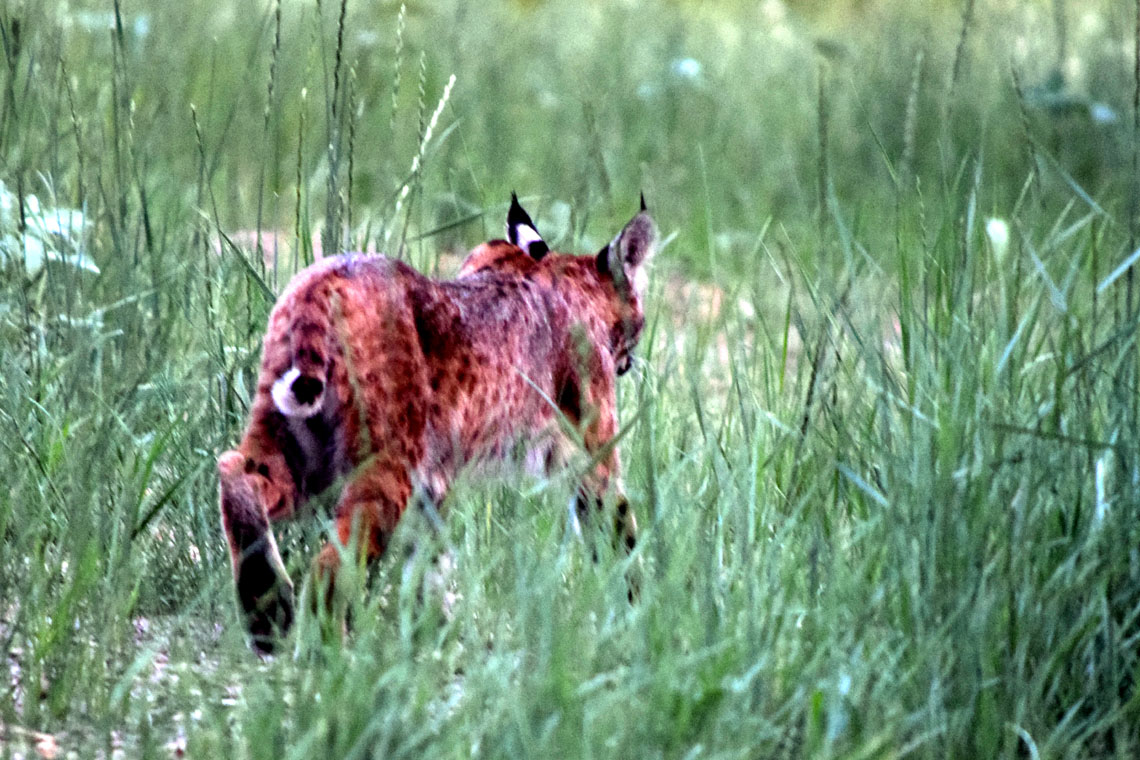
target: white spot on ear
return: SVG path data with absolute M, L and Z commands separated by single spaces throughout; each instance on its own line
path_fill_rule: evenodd
M 297 401 L 292 389 L 292 385 L 300 375 L 300 371 L 296 367 L 292 367 L 273 384 L 271 394 L 275 405 L 280 412 L 289 417 L 299 417 L 306 418 L 315 415 L 320 409 L 323 399 L 323 394 L 319 395 L 312 404 L 302 404 Z
M 529 251 L 530 245 L 536 242 L 541 242 L 542 238 L 534 228 L 528 225 L 521 224 L 516 227 L 517 243 L 518 247 L 525 251 Z

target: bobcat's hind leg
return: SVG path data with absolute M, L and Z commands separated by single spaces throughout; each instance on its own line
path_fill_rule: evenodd
M 310 599 L 315 612 L 321 605 L 339 619 L 347 607 L 346 589 L 337 587 L 343 547 L 354 547 L 357 558 L 372 562 L 383 554 L 412 494 L 412 482 L 406 466 L 398 462 L 385 460 L 375 457 L 361 465 L 345 487 L 335 512 L 336 541 L 327 542 L 314 561 L 311 578 L 313 590 Z
M 229 451 L 219 456 L 220 509 L 223 527 L 228 541 L 239 603 L 255 650 L 264 653 L 272 653 L 276 638 L 288 631 L 293 621 L 293 585 L 285 569 L 269 524 L 271 507 L 279 507 L 286 492 L 291 506 L 290 484 L 274 483 L 269 479 L 270 468 L 247 457 L 239 451 Z

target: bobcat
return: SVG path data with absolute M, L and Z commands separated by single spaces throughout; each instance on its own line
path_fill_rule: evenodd
M 656 248 L 657 228 L 644 206 L 597 255 L 580 256 L 551 252 L 513 193 L 504 240 L 492 240 L 471 250 L 455 280 L 432 280 L 401 262 L 374 255 L 348 254 L 325 258 L 294 276 L 270 314 L 248 427 L 238 447 L 219 456 L 220 507 L 241 608 L 255 649 L 268 652 L 293 621 L 293 592 L 269 523 L 292 516 L 306 500 L 335 483 L 344 483 L 334 515 L 336 538 L 325 545 L 313 563 L 314 580 L 334 584 L 342 547 L 355 537 L 368 560 L 381 556 L 408 502 L 422 504 L 433 515 L 463 465 L 518 456 L 547 471 L 561 464 L 577 436 L 593 463 L 579 485 L 574 507 L 581 519 L 600 509 L 607 490 L 616 491 L 615 538 L 629 552 L 636 543 L 636 520 L 621 492 L 616 434 L 615 378 L 630 369 L 632 353 L 642 332 L 646 265 Z

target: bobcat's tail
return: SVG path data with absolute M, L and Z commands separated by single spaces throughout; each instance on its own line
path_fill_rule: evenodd
M 292 318 L 287 331 L 292 357 L 291 367 L 276 380 L 272 388 L 272 398 L 277 409 L 287 417 L 307 418 L 317 414 L 323 405 L 331 353 L 330 339 L 332 326 L 327 305 L 327 298 L 310 298 L 306 308 L 299 310 Z

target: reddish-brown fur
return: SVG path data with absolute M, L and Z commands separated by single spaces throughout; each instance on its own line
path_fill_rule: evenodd
M 642 327 L 641 294 L 633 284 L 655 244 L 656 230 L 644 210 L 596 257 L 539 252 L 537 259 L 511 242 L 495 240 L 473 249 L 455 280 L 436 282 L 400 262 L 373 255 L 351 254 L 325 259 L 298 274 L 279 298 L 269 318 L 257 390 L 247 429 L 238 447 L 219 457 L 221 509 L 240 599 L 256 647 L 270 649 L 274 630 L 288 629 L 292 616 L 292 587 L 278 555 L 269 522 L 292 515 L 306 499 L 342 479 L 344 484 L 335 513 L 337 542 L 348 545 L 355 531 L 368 558 L 380 556 L 408 502 L 439 504 L 461 467 L 471 462 L 520 456 L 554 468 L 570 448 L 565 421 L 579 431 L 587 453 L 599 459 L 581 485 L 578 503 L 583 515 L 612 487 L 620 493 L 618 452 L 607 445 L 616 433 L 615 378 L 627 368 Z M 627 548 L 633 549 L 637 524 L 620 496 L 615 527 Z M 341 552 L 331 541 L 315 560 L 318 575 L 334 578 Z

